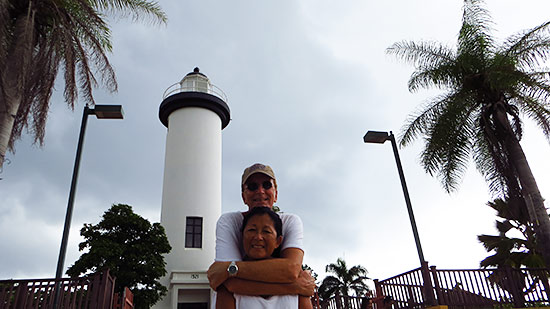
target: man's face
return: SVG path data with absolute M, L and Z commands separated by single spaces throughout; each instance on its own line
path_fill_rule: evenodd
M 268 176 L 264 174 L 260 173 L 255 173 L 248 178 L 244 186 L 244 191 L 242 192 L 242 196 L 244 203 L 249 206 L 249 210 L 255 207 L 267 207 L 272 208 L 277 199 L 277 190 L 272 179 Z M 265 184 L 266 182 L 271 184 L 271 188 L 265 189 Z M 250 190 L 249 185 L 254 188 L 256 190 Z

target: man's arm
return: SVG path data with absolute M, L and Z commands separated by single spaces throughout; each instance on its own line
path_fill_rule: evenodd
M 313 305 L 311 299 L 311 297 L 307 297 L 299 295 L 299 301 L 298 308 L 301 309 L 313 309 Z
M 283 221 L 283 240 L 281 258 L 258 261 L 236 262 L 239 269 L 236 277 L 254 281 L 288 283 L 293 282 L 298 276 L 300 272 L 303 258 L 303 251 L 298 248 L 303 248 L 303 224 L 301 220 L 298 216 L 291 214 L 280 214 Z M 228 261 L 224 263 L 213 263 L 208 271 L 208 276 L 211 286 L 214 290 L 228 278 L 227 268 L 231 260 L 239 261 L 241 259 L 228 259 L 228 255 L 220 260 L 221 252 L 226 250 L 218 250 L 218 247 L 227 244 L 225 242 L 221 242 L 217 239 L 224 236 L 228 233 L 220 233 L 223 229 L 219 228 L 227 225 L 218 225 L 217 232 L 216 255 L 216 261 Z M 236 246 L 238 247 L 242 245 L 237 242 Z M 235 239 L 239 236 L 232 236 Z
M 268 259 L 255 261 L 238 261 L 236 264 L 239 269 L 237 273 L 236 278 L 254 281 L 260 281 L 270 283 L 293 283 L 298 277 L 300 273 L 304 253 L 301 249 L 293 248 L 287 248 L 281 252 L 281 258 Z M 211 286 L 214 290 L 230 277 L 227 271 L 230 262 L 215 262 L 210 267 L 208 271 L 208 278 Z
M 301 269 L 304 253 L 301 249 L 293 248 L 286 248 L 281 254 L 281 258 L 277 258 L 254 261 L 237 262 L 238 269 L 237 278 L 252 280 L 258 280 L 260 277 L 262 282 L 281 283 L 292 283 L 297 279 L 302 269 Z
M 314 280 L 308 271 L 300 271 L 299 277 L 293 283 L 269 283 L 257 281 L 253 281 L 236 278 L 231 278 L 225 281 L 223 285 L 218 289 L 221 290 L 224 286 L 229 292 L 244 295 L 258 296 L 256 295 L 301 295 L 309 297 L 314 294 L 315 284 Z
M 235 309 L 236 307 L 236 302 L 234 297 L 232 293 L 230 292 L 229 292 L 222 284 L 217 291 L 216 298 L 216 309 Z

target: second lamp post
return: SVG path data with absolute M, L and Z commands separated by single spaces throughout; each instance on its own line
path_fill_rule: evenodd
M 395 138 L 392 132 L 386 132 L 372 131 L 368 131 L 363 138 L 365 143 L 383 143 L 388 140 L 390 140 L 392 145 L 393 150 L 402 187 L 411 224 L 421 265 L 424 265 L 425 261 L 417 229 L 415 220 L 405 179 L 401 163 Z
M 87 104 L 84 108 L 80 130 L 75 160 L 72 177 L 67 209 L 64 226 L 63 234 L 57 266 L 56 273 L 56 280 L 60 280 L 63 273 L 64 264 L 66 253 L 68 239 L 72 217 L 73 208 L 80 163 L 80 161 L 88 117 L 90 115 L 94 115 L 99 119 L 123 119 L 123 111 L 121 105 L 100 105 L 96 104 L 93 108 L 89 108 Z

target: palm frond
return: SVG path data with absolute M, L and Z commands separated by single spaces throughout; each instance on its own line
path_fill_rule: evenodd
M 526 265 L 527 267 L 536 268 L 546 268 L 546 264 L 544 260 L 540 254 L 528 254 L 522 253 L 521 257 L 522 265 Z M 513 255 L 518 253 L 512 253 Z
M 478 236 L 478 241 L 481 242 L 484 247 L 487 251 L 491 251 L 499 249 L 503 250 L 503 252 L 508 252 L 514 248 L 515 246 L 514 242 L 510 239 L 504 236 L 481 235 Z
M 484 8 L 484 0 L 464 0 L 463 13 L 462 20 L 464 24 L 474 25 L 485 33 L 491 31 L 491 26 L 493 23 L 490 16 L 488 10 Z
M 435 68 L 442 64 L 453 62 L 455 58 L 454 52 L 449 48 L 438 43 L 434 42 L 422 42 L 418 43 L 411 41 L 402 41 L 394 44 L 385 50 L 387 54 L 393 55 L 407 63 L 413 63 L 416 67 Z
M 536 122 L 536 123 L 542 131 L 546 137 L 546 138 L 550 140 L 550 105 L 547 106 L 539 104 L 537 100 L 531 97 L 523 96 L 518 96 L 516 100 L 517 104 L 523 113 Z
M 8 147 L 13 151 L 15 141 L 19 139 L 24 128 L 34 135 L 36 143 L 43 143 L 45 127 L 54 83 L 61 67 L 65 82 L 64 95 L 66 103 L 72 108 L 79 96 L 89 103 L 94 104 L 92 90 L 98 86 L 96 75 L 100 76 L 102 84 L 112 91 L 117 89 L 115 73 L 106 55 L 112 48 L 109 28 L 100 10 L 116 13 L 123 17 L 131 15 L 136 20 L 142 17 L 149 17 L 155 21 L 166 23 L 166 16 L 157 3 L 145 0 L 82 0 L 60 1 L 49 0 L 33 1 L 8 1 L 2 0 L 0 6 L 0 109 L 10 104 L 16 107 L 15 123 L 11 131 Z M 5 157 L 3 152 L 0 157 Z
M 550 49 L 550 40 L 541 33 L 550 30 L 550 22 L 546 22 L 531 29 L 515 35 L 509 36 L 503 46 L 504 53 L 511 59 L 517 59 L 519 66 L 523 68 L 527 67 L 530 68 L 534 65 L 538 65 L 545 62 L 547 60 Z
M 490 35 L 491 31 L 492 21 L 489 13 L 483 6 L 484 2 L 481 0 L 465 0 L 463 10 L 462 26 L 459 32 L 457 50 L 459 55 L 462 54 L 475 54 L 479 56 L 483 59 L 483 55 L 488 51 L 493 50 L 493 37 Z
M 518 77 L 518 85 L 516 85 L 515 93 L 511 97 L 510 99 L 514 99 L 521 96 L 530 97 L 534 100 L 543 105 L 547 106 L 549 105 L 548 101 L 550 100 L 550 83 L 547 81 L 550 77 L 550 71 L 535 71 L 537 72 L 523 73 L 521 77 Z
M 158 2 L 153 2 L 145 0 L 90 0 L 93 6 L 101 10 L 114 15 L 115 13 L 124 17 L 131 15 L 134 21 L 139 20 L 144 17 L 149 18 L 151 22 L 166 23 L 167 21 L 167 17 L 158 4 Z
M 496 223 L 495 225 L 500 234 L 504 234 L 509 231 L 514 227 L 510 221 L 508 220 L 504 220 L 506 221 L 496 221 Z
M 487 134 L 484 132 L 492 132 L 484 129 L 484 123 L 482 120 L 482 112 L 476 114 L 476 122 L 480 124 L 481 129 L 476 134 L 473 146 L 473 159 L 476 165 L 476 169 L 483 175 L 491 193 L 495 196 L 504 197 L 507 190 L 506 181 L 496 164 L 492 155 L 491 146 L 497 141 L 489 142 Z
M 458 182 L 466 172 L 472 147 L 471 140 L 474 133 L 472 130 L 472 114 L 477 107 L 475 104 L 468 104 L 469 101 L 464 93 L 456 93 L 446 98 L 446 103 L 434 121 L 428 127 L 425 138 L 425 148 L 421 155 L 421 161 L 424 168 L 430 175 L 437 175 L 446 191 L 451 192 L 457 188 Z
M 482 268 L 493 267 L 501 265 L 501 261 L 505 259 L 506 258 L 501 257 L 498 253 L 496 253 L 492 255 L 487 257 L 480 262 L 480 267 Z
M 455 86 L 458 84 L 457 78 L 458 72 L 456 65 L 453 63 L 446 64 L 442 64 L 434 68 L 430 68 L 420 67 L 414 72 L 409 80 L 408 85 L 409 91 L 414 92 L 421 88 L 429 88 L 433 86 L 442 89 Z
M 427 132 L 429 124 L 434 122 L 441 113 L 447 103 L 448 99 L 448 96 L 440 96 L 430 101 L 429 101 L 418 108 L 416 112 L 408 116 L 403 127 L 400 131 L 398 139 L 400 146 L 408 146 L 414 139 Z

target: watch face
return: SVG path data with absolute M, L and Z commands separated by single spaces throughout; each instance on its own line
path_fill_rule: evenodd
M 228 270 L 230 274 L 235 274 L 237 273 L 237 269 L 236 265 L 230 265 Z

